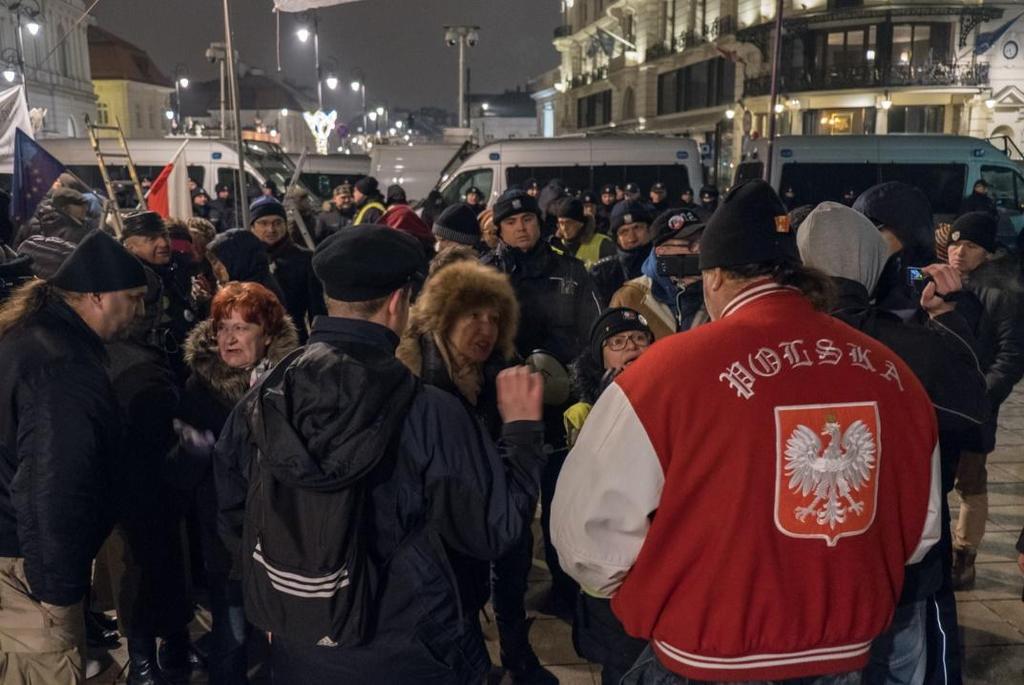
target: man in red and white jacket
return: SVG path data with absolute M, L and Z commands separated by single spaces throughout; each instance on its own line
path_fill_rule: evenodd
M 939 467 L 934 409 L 914 373 L 888 348 L 824 313 L 822 276 L 803 268 L 780 199 L 766 183 L 755 181 L 734 188 L 708 223 L 702 240 L 700 265 L 711 324 L 659 341 L 612 384 L 597 403 L 560 476 L 553 505 L 552 535 L 563 567 L 590 593 L 607 596 L 629 635 L 649 640 L 656 659 L 646 654 L 624 682 L 647 682 L 669 670 L 681 681 L 775 681 L 822 676 L 820 683 L 847 681 L 866 664 L 871 643 L 889 624 L 902 588 L 904 565 L 918 561 L 939 538 Z

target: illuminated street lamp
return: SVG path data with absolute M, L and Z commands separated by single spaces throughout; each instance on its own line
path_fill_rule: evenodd
M 479 41 L 479 26 L 457 25 L 455 26 L 444 26 L 445 32 L 445 44 L 449 47 L 458 47 L 459 51 L 458 62 L 458 118 L 459 126 L 464 129 L 467 125 L 466 114 L 466 103 L 465 99 L 466 87 L 465 48 L 477 46 Z

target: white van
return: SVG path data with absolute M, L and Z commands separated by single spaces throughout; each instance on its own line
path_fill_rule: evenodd
M 425 198 L 435 186 L 445 167 L 461 149 L 461 143 L 437 143 L 423 144 L 417 143 L 412 146 L 407 144 L 375 145 L 370 152 L 371 163 L 369 172 L 378 179 L 382 192 L 388 185 L 397 184 L 403 187 L 411 203 Z
M 1000 239 L 1011 243 L 1024 226 L 1024 169 L 987 141 L 967 136 L 890 134 L 883 136 L 783 136 L 776 139 L 770 184 L 782 194 L 788 187 L 794 189 L 796 205 L 815 204 L 828 200 L 840 201 L 845 190 L 852 190 L 858 195 L 867 188 L 882 182 L 901 181 L 918 187 L 928 195 L 937 221 L 949 221 L 957 215 L 961 202 L 972 190 L 976 180 L 985 179 L 1001 214 Z M 748 143 L 735 175 L 735 183 L 763 176 L 769 141 L 763 139 Z
M 551 179 L 559 179 L 570 189 L 599 191 L 603 185 L 633 182 L 639 185 L 645 197 L 651 185 L 659 181 L 666 184 L 670 199 L 677 200 L 685 186 L 698 190 L 703 182 L 703 171 L 699 147 L 693 139 L 636 135 L 632 136 L 594 136 L 500 141 L 483 147 L 469 155 L 456 167 L 445 172 L 438 186 L 447 204 L 462 201 L 468 188 L 477 186 L 491 202 L 509 188 L 534 178 L 542 187 Z
M 216 184 L 226 184 L 234 190 L 238 159 L 234 145 L 218 139 L 191 138 L 183 153 L 189 176 L 213 197 Z M 290 158 L 275 144 L 256 141 L 245 141 L 246 159 L 247 197 L 252 198 L 260 194 L 260 184 L 272 180 L 283 193 L 296 169 Z M 102 189 L 103 185 L 96 158 L 88 140 L 80 138 L 40 139 L 42 146 L 91 187 Z M 128 147 L 140 179 L 144 177 L 155 178 L 179 148 L 184 138 L 128 140 Z M 128 180 L 129 174 L 123 160 L 112 158 L 107 165 L 112 180 Z M 121 151 L 115 139 L 104 139 L 101 143 L 102 151 L 113 153 Z
M 333 189 L 345 183 L 353 184 L 370 173 L 371 161 L 369 155 L 350 155 L 334 153 L 326 155 L 319 155 L 311 152 L 306 155 L 300 177 L 305 186 L 317 194 L 320 198 L 327 199 L 333 195 Z M 288 156 L 296 166 L 301 155 L 289 152 Z

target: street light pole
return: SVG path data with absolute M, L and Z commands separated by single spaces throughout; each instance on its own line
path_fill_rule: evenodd
M 475 26 L 460 25 L 458 26 L 445 26 L 445 42 L 450 47 L 458 47 L 459 51 L 458 62 L 459 73 L 458 88 L 458 115 L 457 119 L 460 129 L 468 126 L 466 115 L 466 84 L 465 47 L 475 47 L 479 40 L 479 27 Z
M 313 15 L 313 23 L 314 53 L 315 67 L 317 83 L 318 111 L 323 111 L 323 95 L 322 90 L 323 86 L 323 82 L 320 63 L 319 48 L 318 15 L 314 10 Z
M 236 195 L 242 221 L 242 226 L 249 226 L 249 210 L 245 166 L 245 151 L 241 120 L 241 104 L 239 98 L 239 88 L 230 20 L 229 0 L 223 0 L 227 65 L 230 77 L 230 86 L 233 108 L 233 112 L 238 160 Z
M 768 158 L 765 164 L 765 180 L 770 184 L 773 164 L 774 146 L 777 130 L 777 119 L 776 106 L 778 102 L 779 78 L 779 73 L 781 61 L 783 22 L 784 0 L 777 0 L 775 23 L 775 31 L 772 62 L 770 95 L 769 112 L 769 135 Z
M 459 57 L 458 61 L 459 69 L 458 96 L 459 115 L 458 119 L 460 128 L 464 128 L 467 126 L 465 114 L 466 107 L 465 96 L 465 41 L 460 36 L 459 45 Z

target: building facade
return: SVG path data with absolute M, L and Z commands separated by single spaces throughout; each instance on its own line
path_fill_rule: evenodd
M 482 145 L 498 140 L 540 137 L 540 131 L 538 126 L 534 101 L 529 92 L 518 89 L 494 94 L 472 94 L 468 95 L 469 121 L 475 142 Z
M 556 29 L 554 43 L 562 58 L 553 98 L 556 134 L 613 130 L 643 131 L 689 136 L 699 141 L 710 181 L 727 186 L 745 141 L 767 135 L 773 116 L 779 134 L 945 133 L 1003 137 L 1019 145 L 1024 137 L 1024 92 L 1019 84 L 1024 73 L 1024 6 L 1013 2 L 882 0 L 785 0 L 778 103 L 773 112 L 769 98 L 776 0 L 564 0 L 564 24 Z
M 24 0 L 20 2 L 7 2 L 0 5 L 0 61 L 5 69 L 20 73 L 18 54 L 18 19 L 21 23 L 22 59 L 25 71 L 16 78 L 24 79 L 29 109 L 46 109 L 42 130 L 37 132 L 37 137 L 85 137 L 85 116 L 96 117 L 96 99 L 91 78 L 87 33 L 88 21 L 77 23 L 86 9 L 84 0 Z M 38 32 L 34 36 L 27 26 L 33 22 L 39 24 Z
M 107 125 L 120 124 L 127 139 L 161 138 L 169 134 L 171 122 L 164 116 L 170 106 L 170 96 L 174 91 L 170 79 L 159 70 L 145 51 L 113 34 L 94 26 L 88 30 L 89 48 L 92 77 L 97 99 L 96 123 Z

